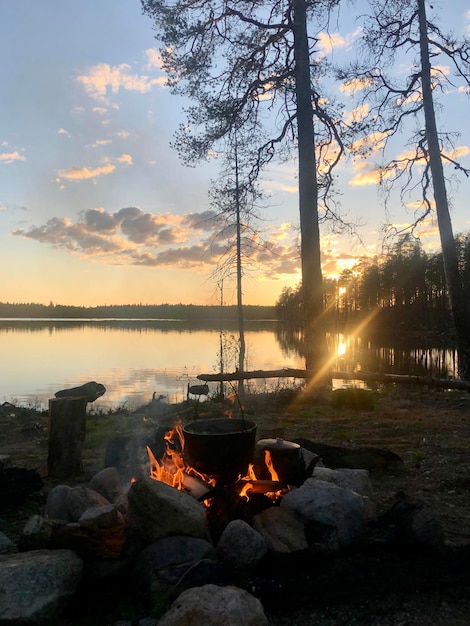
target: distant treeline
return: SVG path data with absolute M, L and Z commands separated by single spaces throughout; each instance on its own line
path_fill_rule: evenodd
M 224 320 L 236 320 L 238 315 L 236 306 L 206 306 L 178 304 L 174 305 L 167 304 L 155 305 L 107 305 L 92 307 L 69 306 L 51 303 L 47 305 L 36 303 L 0 303 L 0 318 L 48 318 L 105 319 L 109 318 L 132 319 L 169 319 L 193 321 L 211 320 L 217 322 Z M 250 321 L 271 320 L 275 319 L 275 306 L 245 305 L 243 309 L 245 319 Z
M 396 337 L 398 333 L 412 335 L 416 337 L 440 337 L 449 343 L 452 339 L 453 331 L 442 253 L 426 254 L 418 241 L 409 239 L 392 249 L 389 254 L 373 259 L 363 259 L 350 270 L 344 270 L 337 280 L 324 279 L 323 284 L 324 308 L 324 318 L 337 327 L 345 324 L 361 328 L 361 335 L 381 334 Z M 301 287 L 284 289 L 276 304 L 276 316 L 279 320 L 298 325 L 302 324 L 302 298 Z M 459 235 L 456 239 L 459 267 L 459 276 L 466 294 L 470 294 L 470 235 Z M 470 308 L 470 298 L 466 304 Z

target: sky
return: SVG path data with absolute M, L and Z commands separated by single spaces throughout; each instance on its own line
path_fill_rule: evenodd
M 224 249 L 207 195 L 211 183 L 219 174 L 217 159 L 196 167 L 185 167 L 170 144 L 179 125 L 185 121 L 183 109 L 189 102 L 168 92 L 157 52 L 158 46 L 150 17 L 142 14 L 140 0 L 2 0 L 1 5 L 0 36 L 0 257 L 0 302 L 32 302 L 87 306 L 106 304 L 218 304 L 222 293 L 213 272 Z M 300 279 L 298 196 L 295 162 L 272 165 L 261 184 L 268 198 L 259 229 L 274 254 L 255 253 L 243 279 L 243 299 L 246 304 L 273 305 L 285 287 L 296 287 Z M 381 248 L 380 226 L 388 219 L 401 226 L 413 218 L 413 203 L 403 210 L 397 198 L 386 214 L 376 187 L 375 161 L 342 163 L 337 172 L 337 184 L 346 217 L 361 221 L 360 239 L 336 235 L 321 227 L 323 273 L 333 276 L 350 267 L 359 256 L 378 254 Z M 455 143 L 462 165 L 470 169 L 470 103 L 467 95 L 457 88 L 442 94 L 439 122 L 462 134 Z M 352 54 L 353 44 L 358 37 L 357 9 L 349 5 L 350 21 L 330 38 L 320 38 L 320 51 L 337 59 Z M 453 232 L 468 232 L 470 182 L 464 178 L 451 188 Z M 470 34 L 470 12 L 467 0 L 451 0 L 452 11 L 442 11 L 442 27 L 449 25 L 459 35 Z M 421 231 L 425 250 L 438 250 L 437 225 L 430 220 Z M 227 283 L 222 294 L 225 304 L 236 302 L 235 286 Z M 396 153 L 410 149 L 401 144 Z

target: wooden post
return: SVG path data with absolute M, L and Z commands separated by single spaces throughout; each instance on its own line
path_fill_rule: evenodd
M 71 477 L 80 475 L 82 471 L 82 453 L 86 430 L 86 417 L 87 397 L 65 397 L 63 398 L 54 398 L 49 400 L 49 439 L 48 462 L 48 475 L 57 478 Z

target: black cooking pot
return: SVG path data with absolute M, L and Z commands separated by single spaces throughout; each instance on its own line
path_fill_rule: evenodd
M 183 457 L 186 463 L 202 473 L 215 476 L 218 481 L 227 484 L 236 481 L 239 475 L 244 476 L 253 459 L 257 424 L 253 422 L 237 418 L 214 418 L 190 422 L 183 427 L 184 443 Z

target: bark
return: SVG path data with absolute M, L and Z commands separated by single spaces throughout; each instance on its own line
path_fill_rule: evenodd
M 238 163 L 237 145 L 235 143 L 235 164 L 236 186 L 236 235 L 237 239 L 236 243 L 237 273 L 237 305 L 239 333 L 239 371 L 244 371 L 245 367 L 245 354 L 246 348 L 245 344 L 244 325 L 242 281 L 241 237 L 240 208 L 239 170 Z M 238 395 L 243 398 L 245 392 L 243 378 L 238 383 Z
M 306 5 L 305 0 L 293 0 L 293 24 L 295 63 L 295 84 L 297 115 L 299 172 L 299 204 L 301 239 L 301 257 L 304 333 L 306 364 L 307 370 L 319 370 L 318 364 L 323 362 L 326 352 L 326 336 L 321 332 L 320 323 L 322 311 L 322 282 L 318 204 L 318 187 L 316 170 L 315 137 L 313 120 L 312 93 L 310 71 L 310 59 L 308 43 Z
M 68 397 L 50 399 L 49 406 L 50 423 L 48 457 L 48 473 L 49 477 L 62 478 L 78 476 L 82 473 L 82 453 L 86 430 L 86 417 L 87 397 Z
M 470 332 L 467 313 L 469 309 L 459 270 L 458 257 L 451 221 L 447 196 L 445 179 L 441 155 L 435 113 L 432 89 L 430 56 L 428 38 L 425 0 L 417 0 L 420 34 L 421 77 L 425 126 L 433 188 L 446 280 L 458 348 L 459 374 L 460 379 L 470 380 Z

